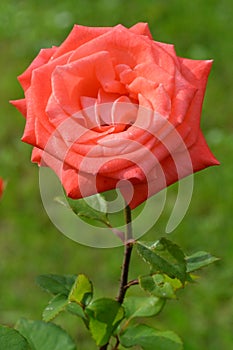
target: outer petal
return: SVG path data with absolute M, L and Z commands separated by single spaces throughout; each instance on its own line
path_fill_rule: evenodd
M 18 100 L 14 100 L 9 102 L 18 109 L 20 113 L 22 113 L 26 118 L 27 110 L 26 99 L 22 99 Z
M 54 128 L 50 122 L 46 113 L 46 107 L 52 90 L 51 87 L 51 76 L 54 69 L 57 65 L 66 63 L 69 56 L 69 53 L 56 60 L 51 61 L 45 65 L 34 70 L 32 76 L 30 89 L 26 91 L 25 95 L 27 102 L 27 119 L 23 137 L 22 140 L 40 148 L 44 148 L 48 140 L 46 134 L 53 132 Z
M 57 48 L 55 47 L 51 48 L 45 49 L 41 49 L 39 53 L 29 66 L 18 78 L 19 81 L 25 92 L 30 86 L 31 80 L 31 78 L 33 70 L 47 63 L 53 54 L 56 52 Z
M 151 40 L 152 39 L 152 35 L 149 28 L 148 23 L 147 23 L 140 22 L 136 24 L 129 29 L 132 32 L 136 34 L 148 36 Z
M 179 68 L 179 62 L 176 55 L 173 45 L 169 45 L 161 43 L 156 42 L 154 41 L 152 46 L 151 46 L 154 58 L 154 62 L 159 66 L 165 71 L 172 75 L 174 75 L 176 67 L 177 68 Z
M 138 183 L 133 185 L 134 187 L 134 196 L 129 204 L 132 210 L 135 208 L 146 200 L 151 196 L 157 193 L 163 189 L 189 175 L 213 165 L 218 165 L 220 164 L 216 158 L 212 154 L 201 132 L 199 134 L 196 144 L 191 147 L 187 152 L 182 153 L 176 153 L 173 157 L 170 155 L 161 161 L 159 165 L 154 167 L 154 169 L 147 176 L 147 182 Z M 121 189 L 123 196 L 127 199 L 127 192 Z M 158 176 L 158 174 L 161 170 L 162 168 L 163 176 Z M 190 157 L 192 164 L 190 164 L 187 157 Z
M 31 160 L 33 163 L 37 163 L 39 167 L 43 162 L 42 159 L 44 152 L 44 151 L 35 147 L 34 147 L 32 151 Z
M 78 172 L 71 168 L 64 167 L 62 174 L 62 182 L 68 196 L 75 199 L 84 197 L 92 195 L 98 192 L 100 193 L 104 191 L 110 190 L 115 188 L 118 181 L 114 179 L 108 178 L 98 175 L 96 176 L 89 174 Z
M 192 128 L 192 132 L 189 136 L 189 140 L 186 140 L 186 143 L 189 148 L 193 143 L 195 143 L 199 135 L 201 114 L 204 97 L 208 76 L 212 65 L 212 60 L 206 61 L 198 61 L 186 59 L 180 59 L 181 68 L 181 72 L 186 79 L 192 83 L 197 89 L 195 94 L 190 105 L 185 118 L 186 123 Z
M 107 32 L 112 30 L 112 28 L 110 27 L 89 27 L 78 25 L 74 25 L 74 26 L 70 33 L 66 39 L 61 45 L 56 52 L 53 57 L 54 59 L 60 56 L 76 49 L 87 42 L 102 35 Z
M 58 159 L 53 157 L 49 154 L 35 148 L 34 148 L 32 157 L 32 161 L 37 162 L 41 165 L 50 167 L 58 176 L 68 196 L 72 198 L 77 199 L 88 196 L 115 188 L 118 180 L 107 178 L 103 176 L 99 175 L 94 175 L 80 172 L 69 166 L 68 166 Z
M 205 90 L 206 85 L 208 77 L 209 74 L 213 63 L 213 60 L 195 60 L 183 58 L 178 58 L 180 63 L 180 70 L 183 76 L 193 85 L 204 90 Z
M 166 54 L 167 56 L 163 56 L 163 60 L 166 57 L 167 57 L 165 61 L 164 60 L 163 64 L 161 59 L 160 61 L 163 65 L 164 69 L 166 66 L 168 69 L 168 71 L 170 71 L 170 67 L 169 66 L 172 58 L 173 61 L 179 69 L 180 65 L 179 60 L 176 54 L 175 48 L 173 44 L 169 44 L 156 41 L 154 41 L 154 43 L 158 49 L 158 47 L 162 50 L 159 52 L 166 52 Z M 169 57 L 170 55 L 170 59 Z
M 214 156 L 210 150 L 201 131 L 199 131 L 197 139 L 195 144 L 193 144 L 189 150 L 193 165 L 194 171 L 195 172 L 203 169 L 207 167 L 215 165 L 219 165 L 220 163 Z

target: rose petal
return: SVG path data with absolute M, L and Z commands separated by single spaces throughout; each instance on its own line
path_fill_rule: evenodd
M 0 179 L 0 197 L 1 199 L 4 188 L 4 183 L 1 177 Z
M 40 167 L 41 163 L 42 157 L 43 156 L 43 152 L 42 150 L 35 147 L 34 147 L 32 151 L 31 160 L 33 163 L 37 163 Z
M 91 129 L 98 127 L 101 125 L 100 117 L 98 113 L 96 105 L 97 103 L 97 99 L 92 97 L 82 96 L 81 95 L 80 100 L 82 108 L 82 113 L 85 117 L 85 124 L 86 128 Z
M 70 117 L 69 114 L 66 113 L 57 102 L 54 96 L 52 95 L 50 95 L 45 111 L 48 116 L 49 121 L 56 127 L 60 125 L 65 120 Z
M 148 38 L 152 39 L 152 36 L 149 28 L 148 23 L 143 23 L 141 22 L 136 24 L 130 28 L 128 29 L 132 32 L 136 34 L 144 35 L 150 37 Z
M 55 52 L 56 52 L 57 48 L 56 47 L 52 47 L 54 48 L 41 49 L 39 53 L 29 66 L 18 78 L 19 81 L 25 92 L 29 87 L 30 87 L 32 74 L 33 70 L 47 63 Z
M 84 174 L 80 172 L 79 173 L 73 169 L 64 167 L 62 175 L 62 182 L 67 195 L 72 198 L 76 199 L 92 195 L 98 193 L 96 192 L 101 192 L 113 189 L 116 187 L 117 180 L 103 177 L 98 175 L 94 176 L 90 174 Z
M 122 91 L 122 84 L 115 81 L 115 73 L 110 58 L 109 53 L 104 51 L 89 56 L 63 66 L 57 66 L 52 75 L 52 83 L 53 95 L 65 112 L 71 115 L 75 114 L 81 108 L 80 99 L 81 96 L 86 96 L 95 98 L 98 94 L 98 92 L 101 87 L 108 92 L 117 92 L 120 94 L 125 91 L 125 87 Z
M 25 99 L 15 100 L 10 101 L 11 104 L 16 107 L 19 111 L 20 112 L 26 117 L 27 113 L 27 110 L 26 99 L 24 98 Z
M 70 58 L 70 63 L 84 57 L 91 55 L 97 52 L 106 51 L 110 54 L 114 66 L 120 64 L 125 64 L 131 67 L 144 62 L 152 63 L 154 59 L 150 43 L 150 39 L 144 36 L 134 34 L 120 24 L 108 32 L 86 43 L 78 48 L 73 53 Z
M 115 70 L 118 76 L 121 83 L 128 85 L 128 84 L 132 83 L 132 82 L 137 76 L 136 72 L 131 69 L 128 65 L 124 64 L 119 64 L 115 66 Z
M 52 61 L 38 68 L 33 70 L 32 75 L 31 84 L 30 88 L 26 91 L 25 95 L 27 102 L 27 115 L 26 124 L 22 140 L 40 148 L 42 148 L 46 145 L 47 141 L 46 134 L 52 133 L 54 128 L 50 122 L 48 116 L 45 111 L 46 111 L 47 103 L 50 97 L 51 93 L 51 83 L 50 78 L 53 71 L 55 67 L 59 64 L 65 64 L 67 61 L 69 55 L 65 55 L 60 58 Z M 35 131 L 36 127 L 38 129 Z
M 147 176 L 147 181 L 144 183 L 134 184 L 134 194 L 133 198 L 129 204 L 132 210 L 135 208 L 146 200 L 151 196 L 159 192 L 164 188 L 189 175 L 196 172 L 204 169 L 209 166 L 215 165 L 219 165 L 218 160 L 214 157 L 209 148 L 201 132 L 200 131 L 197 143 L 187 151 L 187 150 L 183 153 L 177 153 L 175 158 L 176 162 L 175 162 L 171 155 L 167 157 L 160 162 L 160 166 L 157 165 Z M 166 180 L 164 183 L 163 176 L 158 176 L 158 172 L 161 171 L 161 168 Z M 127 194 L 121 189 L 123 196 L 127 199 Z M 190 156 L 191 164 L 187 161 L 187 156 Z M 149 185 L 150 191 L 147 190 Z
M 154 41 L 152 46 L 152 50 L 154 58 L 153 63 L 155 63 L 165 71 L 169 74 L 173 76 L 178 66 L 179 69 L 179 62 L 176 56 L 175 51 L 173 45 L 168 45 Z
M 170 97 L 167 92 L 164 88 L 162 84 L 158 84 L 160 85 L 154 90 L 151 90 L 147 92 L 145 92 L 145 96 L 147 100 L 149 100 L 151 104 L 154 111 L 162 116 L 166 118 L 168 118 L 171 112 L 171 101 Z
M 189 149 L 191 160 L 192 158 L 193 167 L 195 172 L 203 169 L 209 166 L 215 165 L 219 165 L 220 163 L 219 162 L 214 156 L 210 150 L 207 144 L 201 131 L 199 131 L 199 132 L 196 143 L 192 145 L 193 146 Z
M 197 90 L 197 88 L 189 83 L 184 78 L 180 73 L 179 71 L 176 71 L 175 80 L 175 89 L 174 94 L 172 98 L 172 104 L 170 121 L 175 125 L 182 123 L 182 122 L 186 116 L 193 99 Z
M 126 96 L 122 96 L 117 99 L 114 102 L 112 106 L 112 110 L 111 114 L 112 124 L 133 124 L 137 118 L 138 106 L 132 103 L 130 99 Z
M 152 90 L 156 89 L 157 85 L 158 87 L 157 83 L 151 80 L 149 80 L 141 76 L 137 76 L 127 87 L 130 95 L 137 97 L 139 93 L 145 96 L 146 96 L 146 94 Z
M 111 27 L 90 27 L 78 25 L 74 25 L 73 29 L 71 31 L 68 36 L 65 40 L 59 47 L 53 57 L 54 59 L 59 57 L 67 53 L 76 49 L 81 46 L 85 43 L 102 35 L 109 31 L 113 30 L 112 29 Z
M 179 59 L 176 54 L 175 48 L 173 44 L 164 43 L 162 42 L 154 41 L 157 51 L 159 47 L 160 51 L 159 57 L 160 56 L 161 57 L 160 62 L 161 67 L 169 73 L 172 74 L 174 73 L 174 64 L 176 65 L 178 69 L 180 68 L 180 64 Z M 161 56 L 161 52 L 162 54 L 163 52 L 162 57 Z
M 185 78 L 188 81 L 193 85 L 204 90 L 205 90 L 207 81 L 213 62 L 213 60 L 194 60 L 182 58 L 178 58 L 178 59 L 180 63 L 180 69 L 182 74 Z
M 174 88 L 174 73 L 173 71 L 173 75 L 169 74 L 169 73 L 159 66 L 153 63 L 151 64 L 144 63 L 136 65 L 134 70 L 138 77 L 142 77 L 145 78 L 145 81 L 152 82 L 154 83 L 154 86 L 158 86 L 161 83 L 170 96 L 173 96 Z M 144 95 L 144 88 L 143 86 L 140 92 Z M 147 91 L 151 89 L 149 84 L 148 87 Z

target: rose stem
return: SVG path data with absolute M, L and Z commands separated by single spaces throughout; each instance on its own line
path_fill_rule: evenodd
M 126 204 L 125 211 L 125 219 L 127 226 L 126 231 L 125 248 L 124 259 L 122 269 L 121 279 L 118 297 L 117 296 L 117 301 L 121 304 L 122 304 L 127 290 L 126 285 L 127 287 L 128 279 L 129 267 L 133 245 L 132 226 L 131 211 L 130 207 Z
M 126 232 L 125 242 L 124 244 L 125 248 L 124 255 L 124 261 L 123 261 L 121 277 L 119 292 L 117 299 L 117 301 L 121 304 L 123 303 L 126 291 L 127 291 L 128 278 L 129 268 L 133 244 L 132 224 L 131 211 L 130 207 L 126 204 L 125 211 L 125 221 L 127 225 Z M 109 343 L 108 343 L 99 348 L 101 349 L 99 350 L 107 350 Z M 116 346 L 118 346 L 119 342 L 119 340 L 117 344 Z

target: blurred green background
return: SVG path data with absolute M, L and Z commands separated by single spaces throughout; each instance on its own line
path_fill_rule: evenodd
M 0 208 L 0 323 L 12 325 L 21 316 L 36 319 L 41 319 L 41 312 L 48 300 L 48 296 L 35 285 L 35 277 L 42 273 L 73 273 L 84 272 L 93 280 L 96 287 L 96 296 L 105 295 L 113 298 L 117 292 L 122 254 L 122 248 L 108 249 L 98 249 L 82 246 L 70 240 L 59 232 L 50 221 L 42 205 L 39 190 L 37 166 L 30 163 L 31 147 L 20 142 L 25 122 L 21 115 L 9 104 L 7 100 L 21 98 L 23 94 L 16 78 L 28 65 L 41 48 L 61 44 L 75 23 L 91 26 L 110 26 L 120 23 L 128 27 L 140 21 L 148 22 L 155 40 L 174 43 L 178 55 L 195 59 L 214 59 L 214 64 L 209 80 L 202 114 L 202 128 L 212 150 L 221 163 L 220 167 L 210 168 L 195 175 L 195 185 L 192 201 L 187 214 L 181 224 L 170 236 L 172 240 L 180 244 L 189 255 L 198 250 L 206 250 L 221 258 L 219 262 L 203 271 L 197 284 L 189 286 L 179 293 L 179 300 L 168 303 L 161 315 L 152 321 L 156 328 L 175 330 L 184 340 L 186 350 L 233 349 L 233 249 L 232 220 L 233 198 L 233 165 L 232 161 L 233 147 L 232 137 L 233 133 L 232 103 L 233 87 L 232 43 L 233 23 L 232 19 L 233 7 L 232 0 L 201 0 L 191 1 L 159 0 L 155 1 L 145 0 L 105 0 L 89 1 L 73 0 L 59 1 L 31 0 L 25 1 L 2 0 L 0 6 L 0 67 L 1 71 L 0 86 L 0 174 L 8 183 Z M 79 350 L 95 349 L 94 343 L 88 339 L 85 329 L 73 316 L 57 319 L 77 340 Z M 168 199 L 165 209 L 158 222 L 156 230 L 149 233 L 151 238 L 155 239 L 165 234 L 165 229 L 176 191 L 176 186 L 172 186 L 168 192 Z M 136 256 L 133 256 L 132 269 L 132 278 L 142 269 Z

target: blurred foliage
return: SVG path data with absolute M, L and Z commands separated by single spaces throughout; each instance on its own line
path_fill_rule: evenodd
M 46 304 L 46 296 L 36 286 L 34 282 L 36 276 L 43 273 L 74 273 L 83 272 L 89 275 L 97 287 L 96 294 L 105 291 L 107 297 L 116 295 L 122 252 L 121 248 L 111 249 L 97 249 L 81 246 L 62 235 L 52 224 L 44 211 L 39 192 L 37 167 L 30 163 L 31 147 L 20 142 L 25 122 L 21 115 L 9 104 L 7 100 L 21 98 L 23 94 L 16 78 L 28 65 L 41 48 L 61 44 L 75 23 L 92 26 L 110 26 L 121 23 L 128 27 L 140 21 L 148 22 L 155 40 L 174 43 L 177 51 L 180 56 L 196 59 L 214 59 L 214 65 L 209 79 L 203 111 L 202 127 L 212 150 L 221 163 L 220 167 L 208 169 L 195 175 L 195 185 L 191 205 L 184 220 L 172 235 L 172 240 L 177 242 L 191 255 L 193 251 L 204 249 L 221 258 L 220 262 L 203 271 L 202 277 L 196 285 L 179 292 L 180 301 L 171 301 L 153 325 L 161 330 L 171 328 L 185 339 L 185 350 L 216 349 L 231 349 L 233 341 L 232 335 L 233 305 L 232 295 L 233 277 L 232 253 L 233 249 L 232 230 L 233 189 L 232 184 L 233 165 L 232 161 L 233 143 L 232 99 L 233 89 L 232 41 L 233 23 L 232 19 L 233 5 L 231 0 L 182 1 L 170 0 L 110 0 L 68 0 L 64 1 L 2 0 L 0 4 L 0 65 L 1 69 L 0 90 L 0 146 L 0 174 L 8 183 L 3 199 L 0 204 L 0 252 L 1 256 L 0 271 L 1 280 L 0 289 L 0 322 L 11 326 L 20 316 L 35 319 L 41 319 L 41 311 Z M 146 236 L 155 238 L 163 235 L 176 195 L 177 184 L 169 189 L 165 209 L 155 227 Z M 66 319 L 63 323 L 78 340 L 81 349 L 95 349 L 94 345 L 87 337 L 84 327 Z M 133 270 L 143 273 L 135 254 Z

